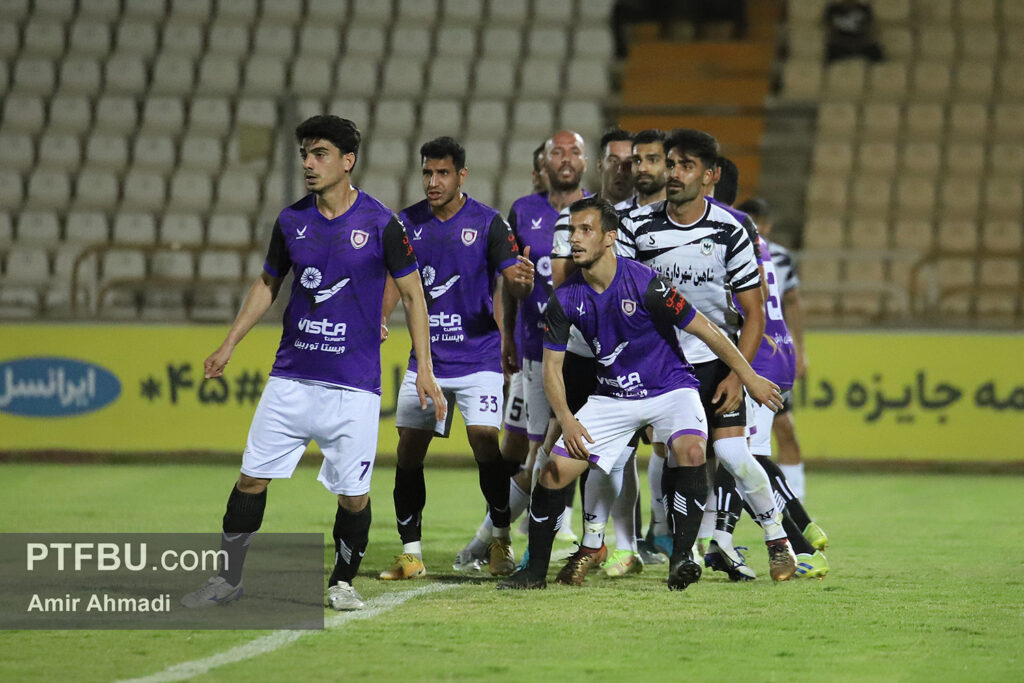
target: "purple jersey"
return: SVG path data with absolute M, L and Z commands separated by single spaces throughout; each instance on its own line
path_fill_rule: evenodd
M 551 274 L 551 256 L 555 226 L 560 214 L 549 202 L 547 191 L 522 197 L 514 202 L 508 218 L 512 231 L 516 235 L 520 249 L 524 251 L 528 245 L 531 249 L 530 258 L 536 269 L 535 285 L 529 297 L 520 302 L 515 331 L 515 341 L 520 359 L 542 361 L 544 329 L 544 312 L 552 289 Z M 591 196 L 585 190 L 583 196 Z
M 764 333 L 756 355 L 751 365 L 756 372 L 777 384 L 783 391 L 792 388 L 795 377 L 795 349 L 792 337 L 783 318 L 781 300 L 781 284 L 778 280 L 771 257 L 768 243 L 762 238 L 758 237 L 757 245 L 761 256 L 769 293 L 765 303 L 766 317 Z
M 416 270 L 416 258 L 402 225 L 391 210 L 360 190 L 356 201 L 345 213 L 333 219 L 327 219 L 317 210 L 314 195 L 310 194 L 281 212 L 273 230 L 264 269 L 270 276 L 283 277 L 290 268 L 294 273 L 289 302 L 284 314 L 282 337 L 271 375 L 363 390 L 379 394 L 381 384 L 380 337 L 383 292 L 387 273 L 398 279 Z
M 677 342 L 676 328 L 684 328 L 696 315 L 695 309 L 665 280 L 649 267 L 618 256 L 616 273 L 608 289 L 601 293 L 594 292 L 579 270 L 560 285 L 550 297 L 546 312 L 548 326 L 543 347 L 557 351 L 565 351 L 571 325 L 577 327 L 597 359 L 597 394 L 622 399 L 638 399 L 652 397 L 682 388 L 698 388 L 698 383 Z
M 460 377 L 480 371 L 501 372 L 500 351 L 500 335 L 493 313 L 493 291 L 495 275 L 515 263 L 519 250 L 510 228 L 497 211 L 467 196 L 464 205 L 455 215 L 445 221 L 437 220 L 425 199 L 398 214 L 406 228 L 419 263 L 429 314 L 431 351 L 435 376 L 441 378 Z M 417 371 L 415 355 L 410 353 L 409 371 Z

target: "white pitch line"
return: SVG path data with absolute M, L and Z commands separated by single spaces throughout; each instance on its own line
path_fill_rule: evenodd
M 162 671 L 143 677 L 123 680 L 118 683 L 163 683 L 186 680 L 204 674 L 217 667 L 242 661 L 277 650 L 309 634 L 320 632 L 316 630 L 280 630 L 247 642 L 220 653 L 205 658 L 173 665 Z M 427 594 L 451 589 L 460 584 L 429 584 L 411 590 L 381 595 L 368 601 L 367 609 L 340 613 L 325 619 L 325 630 L 339 628 L 352 621 L 370 619 L 395 608 L 412 598 Z

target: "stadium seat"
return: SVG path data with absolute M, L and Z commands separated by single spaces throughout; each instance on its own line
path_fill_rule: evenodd
M 849 215 L 854 218 L 887 220 L 889 213 L 892 184 L 890 178 L 866 177 L 862 176 L 855 179 L 852 186 Z
M 356 57 L 348 56 L 341 60 L 337 69 L 335 84 L 335 92 L 342 93 L 344 98 L 359 97 L 371 98 L 377 94 L 378 86 L 378 62 L 374 59 L 370 59 L 360 56 Z
M 1018 3 L 1010 2 L 1002 2 L 1000 5 L 1000 12 L 998 17 L 1000 21 L 1006 24 L 1019 26 L 1024 24 L 1024 7 Z
M 1021 90 L 1024 86 L 1024 66 L 1016 61 L 1004 61 L 999 70 L 999 83 L 998 94 L 1000 101 L 1007 102 L 1019 102 L 1024 100 L 1024 94 Z
M 69 133 L 81 136 L 92 127 L 92 109 L 89 98 L 83 96 L 59 94 L 50 99 L 47 133 Z
M 840 220 L 833 218 L 818 218 L 808 221 L 803 227 L 803 244 L 805 248 L 820 248 L 831 249 L 843 247 L 844 229 Z
M 208 251 L 200 254 L 198 264 L 198 278 L 209 280 L 239 279 L 243 276 L 241 255 L 237 252 L 229 251 Z
M 388 59 L 383 66 L 381 80 L 379 86 L 381 96 L 417 98 L 422 90 L 424 83 L 424 72 L 422 61 L 418 58 L 396 56 Z
M 192 59 L 188 56 L 161 53 L 156 56 L 152 67 L 149 91 L 151 95 L 168 95 L 182 97 L 188 95 L 194 87 L 194 64 Z
M 526 49 L 524 56 L 528 58 L 544 58 L 556 61 L 563 61 L 568 53 L 568 38 L 565 30 L 548 25 L 540 24 L 527 29 L 525 35 Z M 607 55 L 597 56 L 607 59 Z
M 934 245 L 935 235 L 930 220 L 911 219 L 896 220 L 893 231 L 892 240 L 894 248 L 907 249 L 916 249 L 923 255 L 930 251 Z
M 103 21 L 118 14 L 121 9 L 121 5 L 120 0 L 91 0 L 86 3 L 80 3 L 76 20 L 87 19 Z M 71 3 L 66 3 L 66 7 L 70 9 Z
M 104 67 L 104 94 L 134 96 L 145 91 L 147 83 L 145 65 L 138 55 L 127 53 L 113 53 L 107 60 Z
M 478 0 L 444 0 L 444 25 L 453 24 L 474 26 L 481 23 L 483 12 L 485 8 L 483 3 Z
M 908 69 L 906 63 L 894 62 L 884 62 L 871 66 L 868 74 L 869 80 L 868 91 L 872 100 L 881 101 L 900 102 L 906 97 L 908 81 Z
M 218 97 L 196 97 L 189 104 L 188 120 L 189 124 L 188 129 L 189 134 L 200 134 L 216 136 L 222 136 L 228 133 L 231 123 L 231 115 L 229 102 L 226 98 Z
M 914 0 L 914 18 L 919 24 L 930 25 L 948 26 L 951 22 L 954 16 L 953 7 L 953 0 Z
M 95 111 L 95 127 L 92 134 L 100 133 L 117 134 L 123 135 L 133 132 L 138 124 L 139 112 L 137 105 L 134 99 L 130 97 L 117 95 L 105 95 L 97 100 Z
M 808 185 L 807 196 L 807 208 L 810 213 L 821 215 L 843 216 L 845 212 L 847 196 L 847 184 L 843 181 L 838 181 L 828 178 L 812 177 Z
M 252 34 L 252 48 L 251 55 L 255 56 L 274 57 L 280 59 L 290 59 L 295 49 L 295 32 L 292 26 L 283 24 L 276 19 L 270 20 L 265 15 L 255 27 Z
M 497 176 L 502 164 L 502 150 L 500 144 L 493 138 L 485 136 L 480 138 L 469 138 L 462 141 L 467 153 L 467 166 L 475 178 L 487 178 L 492 180 Z
M 23 135 L 0 133 L 0 164 L 3 168 L 26 172 L 32 169 L 35 164 L 35 152 L 32 139 Z
M 215 210 L 227 212 L 236 211 L 246 215 L 252 214 L 259 204 L 259 185 L 254 175 L 248 172 L 238 169 L 229 169 L 222 173 L 217 180 L 217 190 L 215 206 Z
M 94 96 L 100 92 L 102 80 L 102 71 L 100 62 L 97 58 L 89 57 L 67 57 L 60 63 L 59 90 L 62 94 L 81 95 L 90 95 Z
M 961 57 L 964 62 L 972 62 L 995 63 L 999 55 L 999 34 L 993 26 L 967 26 L 960 29 L 960 39 Z
M 248 54 L 250 37 L 248 27 L 244 24 L 240 24 L 237 19 L 226 21 L 218 18 L 209 28 L 206 56 L 214 55 L 233 58 L 237 60 Z
M 903 129 L 905 138 L 910 141 L 933 142 L 942 139 L 945 126 L 945 113 L 942 105 L 931 103 L 912 103 L 907 105 L 904 114 L 904 124 Z
M 892 178 L 896 171 L 897 159 L 897 149 L 894 143 L 869 142 L 860 145 L 858 149 L 858 167 L 861 171 L 887 180 Z
M 938 248 L 948 251 L 969 252 L 975 251 L 977 244 L 977 222 L 970 220 L 945 219 L 939 224 L 936 236 L 936 244 Z
M 331 113 L 351 120 L 363 131 L 367 130 L 370 126 L 372 117 L 370 104 L 366 100 L 346 97 L 342 98 L 333 99 L 330 103 L 328 110 Z
M 56 82 L 55 67 L 53 61 L 48 58 L 38 57 L 20 56 L 14 64 L 12 72 L 12 90 L 25 94 L 36 95 L 48 95 L 53 91 Z
M 426 95 L 432 98 L 454 98 L 463 99 L 468 95 L 470 82 L 470 61 L 459 57 L 438 57 L 430 61 L 429 72 L 429 83 Z
M 390 54 L 394 55 L 420 58 L 431 53 L 431 31 L 429 27 L 422 25 L 413 25 L 405 24 L 394 26 L 391 33 L 390 42 Z
M 983 63 L 961 62 L 957 68 L 953 86 L 954 99 L 966 102 L 977 101 L 981 102 L 988 101 L 993 94 L 995 73 L 991 64 Z
M 72 209 L 78 211 L 89 210 L 112 211 L 116 208 L 120 193 L 120 184 L 114 171 L 108 167 L 96 166 L 88 166 L 77 174 L 75 198 L 72 203 Z
M 136 136 L 133 144 L 132 157 L 133 167 L 149 171 L 153 171 L 164 177 L 168 176 L 173 170 L 175 165 L 175 149 L 171 139 L 164 135 L 146 134 Z
M 1024 105 L 1014 104 L 997 104 L 994 108 L 992 126 L 992 136 L 1002 142 L 1024 142 Z
M 201 55 L 203 51 L 203 38 L 205 30 L 204 26 L 199 23 L 194 23 L 190 21 L 173 20 L 163 25 L 162 32 L 161 54 Z M 205 15 L 202 20 L 206 20 Z
M 523 52 L 523 32 L 517 27 L 500 23 L 493 23 L 482 31 L 480 38 L 481 57 L 492 59 L 509 58 L 518 58 Z
M 614 44 L 611 32 L 606 25 L 599 28 L 577 28 L 572 33 L 572 58 L 609 58 L 614 52 Z M 545 6 L 562 4 L 560 3 L 544 3 Z
M 234 292 L 227 288 L 220 286 L 213 288 L 204 288 L 195 293 L 190 314 L 191 319 L 204 322 L 226 322 L 233 319 L 238 310 L 238 306 Z
M 402 197 L 400 206 L 407 207 L 412 205 L 424 199 L 424 192 L 422 184 L 422 176 L 417 172 L 412 172 L 404 179 Z M 468 192 L 468 189 L 463 185 L 463 192 Z
M 163 250 L 152 253 L 150 273 L 156 277 L 190 279 L 194 277 L 195 269 L 192 254 L 186 251 L 168 250 Z
M 917 100 L 926 101 L 943 102 L 948 98 L 951 86 L 950 64 L 936 61 L 921 61 L 914 64 L 912 68 L 911 85 L 911 96 Z
M 1018 144 L 994 144 L 989 149 L 989 161 L 991 169 L 994 173 L 1014 175 L 1019 176 L 1024 173 L 1024 145 Z
M 387 173 L 388 175 L 405 171 L 408 167 L 410 160 L 410 147 L 406 141 L 401 139 L 392 139 L 381 137 L 376 137 L 366 145 L 366 156 L 369 165 L 367 171 L 371 170 L 378 174 Z
M 76 171 L 81 164 L 82 156 L 81 146 L 77 136 L 68 134 L 46 132 L 40 138 L 38 152 L 38 163 L 43 166 L 64 171 Z
M 158 211 L 163 209 L 166 198 L 166 182 L 161 174 L 132 167 L 126 173 L 122 185 L 121 209 L 135 211 L 139 210 L 150 211 Z
M 946 173 L 968 174 L 973 173 L 983 174 L 986 166 L 985 148 L 983 144 L 969 143 L 951 143 L 946 146 L 945 157 Z
M 7 60 L 11 60 L 19 53 L 20 47 L 20 33 L 18 24 L 11 20 L 0 22 L 0 58 Z
M 935 142 L 911 142 L 903 145 L 901 149 L 901 173 L 932 178 L 936 177 L 939 171 L 941 158 L 941 148 Z
M 327 113 L 324 101 L 318 97 L 306 96 L 299 99 L 295 108 L 296 118 L 293 123 L 296 125 L 310 117 Z M 330 89 L 328 88 L 319 92 L 324 92 Z M 328 78 L 331 76 L 328 70 Z M 284 125 L 288 125 L 286 121 Z
M 512 120 L 513 124 L 512 133 L 515 137 L 533 137 L 541 139 L 551 134 L 554 127 L 554 113 L 550 102 L 543 100 L 532 101 L 528 100 L 520 100 L 514 104 Z
M 853 164 L 853 148 L 849 143 L 839 142 L 818 142 L 813 149 L 812 165 L 815 172 L 833 177 L 846 177 L 850 174 Z
M 482 59 L 475 64 L 473 97 L 479 99 L 508 99 L 513 96 L 515 88 L 515 66 L 510 59 Z
M 365 171 L 357 186 L 375 197 L 385 205 L 393 210 L 399 210 L 402 197 L 402 188 L 396 177 L 390 174 L 373 171 Z
M 979 215 L 980 195 L 977 177 L 963 176 L 965 177 L 947 176 L 940 181 L 939 196 L 942 200 L 941 215 L 948 220 L 955 220 L 976 221 Z
M 198 213 L 165 213 L 160 220 L 160 243 L 166 245 L 203 245 L 203 222 Z
M 862 97 L 866 76 L 866 66 L 861 60 L 843 60 L 828 66 L 825 71 L 825 86 L 824 90 L 828 98 L 841 101 L 855 102 Z
M 507 131 L 509 126 L 507 105 L 501 101 L 478 99 L 472 99 L 469 104 L 467 110 L 466 133 L 467 137 L 484 138 L 491 136 L 503 136 Z
M 252 243 L 252 231 L 248 219 L 241 215 L 235 214 L 214 214 L 210 219 L 207 228 L 207 242 L 211 245 L 245 247 Z
M 988 108 L 985 104 L 971 103 L 956 103 L 949 108 L 947 135 L 949 139 L 961 142 L 982 142 L 986 139 L 989 127 L 988 120 Z
M 956 52 L 956 37 L 952 28 L 948 24 L 944 26 L 935 25 L 925 26 L 919 30 L 917 44 L 918 59 L 922 61 L 930 61 L 951 64 L 954 60 L 954 56 Z
M 819 138 L 832 139 L 850 139 L 856 134 L 858 123 L 858 114 L 856 105 L 845 102 L 823 102 L 818 110 L 817 129 Z
M 462 25 L 446 25 L 437 27 L 436 42 L 437 56 L 442 57 L 459 57 L 465 60 L 472 58 L 476 53 L 477 34 L 475 28 Z
M 260 16 L 262 20 L 282 23 L 280 24 L 291 25 L 299 21 L 303 14 L 303 7 L 302 0 L 260 0 Z
M 816 25 L 811 25 L 795 22 L 787 25 L 787 38 L 786 42 L 789 59 L 806 60 L 815 60 L 820 63 L 823 57 L 824 47 L 824 36 L 821 27 Z
M 56 213 L 45 209 L 24 211 L 17 217 L 17 244 L 24 246 L 38 246 L 46 248 L 52 248 L 61 240 L 60 229 L 60 222 Z
M 387 43 L 386 26 L 369 24 L 354 21 L 348 23 L 346 27 L 346 33 L 344 57 L 348 59 L 379 61 L 385 56 Z
M 181 168 L 208 171 L 218 171 L 223 163 L 223 155 L 220 138 L 213 136 L 205 136 L 188 134 L 182 140 L 180 148 L 180 158 L 179 163 Z
M 374 135 L 382 135 L 393 138 L 399 138 L 407 136 L 413 133 L 415 129 L 415 114 L 412 101 L 405 99 L 384 99 L 377 102 L 374 121 Z
M 566 70 L 564 91 L 566 96 L 579 98 L 592 97 L 600 99 L 608 95 L 608 64 L 596 61 L 576 59 L 570 62 Z
M 1024 209 L 1024 196 L 1022 190 L 1020 177 L 1000 177 L 988 178 L 984 184 L 984 214 L 986 218 L 998 220 L 1020 218 Z
M 834 258 L 805 258 L 800 265 L 801 271 L 800 273 L 801 281 L 809 285 L 816 284 L 832 284 L 840 281 L 841 264 L 839 260 Z
M 1024 242 L 1024 238 L 1019 220 L 986 220 L 982 230 L 981 242 L 985 249 L 997 252 L 1011 252 L 1020 251 Z
M 115 54 L 125 57 L 133 57 L 138 65 L 142 66 L 141 58 L 151 58 L 156 54 L 159 43 L 155 22 L 140 18 L 132 18 L 124 17 L 117 25 L 115 43 Z
M 300 28 L 297 48 L 299 56 L 308 60 L 312 59 L 321 60 L 328 67 L 336 60 L 341 50 L 341 36 L 336 26 L 307 20 Z
M 15 246 L 8 252 L 6 265 L 3 290 L 10 286 L 38 286 L 46 284 L 50 277 L 50 262 L 48 253 L 45 248 L 33 246 L 21 247 Z
M 368 23 L 387 25 L 392 19 L 392 4 L 390 1 L 386 2 L 380 2 L 377 0 L 350 0 L 351 11 L 354 18 L 364 20 Z
M 427 26 L 433 24 L 441 14 L 438 0 L 397 0 L 395 15 L 398 22 Z
M 44 209 L 61 211 L 68 207 L 71 196 L 71 182 L 68 174 L 62 171 L 42 168 L 37 168 L 28 177 L 26 189 L 25 208 Z
M 208 53 L 200 60 L 198 70 L 198 79 L 196 84 L 195 93 L 202 95 L 206 94 L 228 96 L 235 94 L 239 88 L 240 78 L 240 68 L 237 58 L 221 54 Z
M 236 125 L 244 124 L 272 128 L 277 125 L 277 109 L 273 100 L 269 98 L 246 97 L 238 100 L 235 115 L 235 121 Z
M 996 15 L 996 0 L 957 0 L 956 7 L 956 16 L 959 21 L 969 24 L 973 23 L 985 25 L 991 25 L 995 19 Z M 1005 0 L 999 4 L 1007 4 Z
M 112 235 L 112 242 L 116 245 L 151 245 L 156 243 L 156 225 L 153 215 L 145 212 L 125 211 L 117 214 L 114 219 Z
M 823 69 L 819 59 L 794 59 L 787 60 L 783 68 L 782 83 L 782 97 L 788 101 L 817 101 L 822 90 L 823 78 Z
M 906 63 L 912 61 L 915 53 L 915 48 L 913 35 L 907 25 L 891 25 L 882 27 L 880 31 L 880 42 L 884 47 L 884 51 L 887 58 L 895 62 Z
M 270 97 L 275 96 L 284 91 L 287 80 L 285 65 L 280 57 L 261 54 L 255 54 L 248 59 L 245 68 L 243 91 L 247 97 Z
M 0 210 L 0 248 L 8 248 L 14 241 L 14 234 L 13 223 L 9 212 L 5 210 Z
M 14 209 L 22 204 L 24 197 L 24 185 L 21 174 L 18 171 L 0 166 L 0 205 L 6 209 Z
M 423 103 L 420 114 L 419 141 L 425 141 L 443 135 L 448 135 L 458 139 L 464 132 L 462 117 L 461 105 L 455 101 L 448 99 L 428 100 Z
M 185 113 L 183 101 L 177 97 L 151 97 L 145 99 L 143 107 L 140 133 L 172 135 L 178 135 L 184 127 Z
M 109 240 L 109 225 L 105 212 L 90 210 L 73 210 L 68 213 L 65 224 L 65 242 L 74 245 L 103 244 Z
M 561 106 L 558 119 L 560 128 L 570 128 L 575 127 L 582 131 L 592 131 L 601 130 L 604 126 L 603 114 L 598 103 L 588 100 L 578 100 L 574 101 L 565 101 Z
M 861 126 L 861 139 L 870 142 L 887 142 L 897 140 L 901 121 L 901 108 L 898 104 L 878 103 L 870 103 L 863 106 Z
M 172 177 L 170 183 L 170 191 L 168 199 L 168 208 L 174 210 L 182 210 L 202 212 L 207 210 L 212 203 L 213 191 L 213 186 L 209 175 L 201 170 L 193 170 L 179 169 Z

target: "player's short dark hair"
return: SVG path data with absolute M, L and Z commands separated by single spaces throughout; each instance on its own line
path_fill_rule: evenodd
M 759 197 L 755 197 L 746 200 L 738 205 L 737 209 L 747 214 L 758 223 L 771 220 L 773 213 L 771 205 L 763 198 Z
M 666 152 L 677 148 L 682 155 L 688 155 L 698 158 L 706 169 L 714 167 L 719 156 L 719 144 L 713 136 L 703 131 L 692 129 L 675 129 L 667 137 L 665 144 Z
M 354 123 L 350 120 L 333 115 L 319 115 L 308 118 L 298 125 L 295 130 L 296 141 L 300 144 L 306 139 L 320 139 L 329 141 L 337 147 L 342 154 L 352 153 L 358 156 L 358 152 L 361 140 L 360 132 Z
M 738 193 L 738 183 L 739 173 L 735 163 L 726 157 L 720 156 L 716 162 L 716 167 L 720 169 L 720 177 L 715 186 L 714 191 L 714 198 L 719 201 L 731 206 L 736 200 Z
M 442 136 L 424 143 L 420 149 L 421 162 L 430 159 L 442 160 L 447 157 L 451 157 L 456 171 L 464 169 L 466 161 L 466 153 L 464 148 L 453 138 L 449 136 Z
M 542 169 L 543 158 L 546 148 L 546 141 L 541 143 L 538 147 L 534 149 L 532 159 L 533 171 L 539 173 Z
M 578 200 L 572 203 L 569 208 L 570 213 L 577 213 L 591 209 L 595 209 L 600 213 L 602 233 L 606 233 L 612 230 L 618 230 L 619 226 L 619 216 L 612 203 L 607 200 L 596 195 L 592 195 Z
M 636 133 L 633 137 L 633 146 L 644 144 L 660 143 L 663 148 L 663 152 L 667 152 L 665 145 L 667 136 L 664 131 L 657 129 L 646 129 Z
M 614 126 L 607 129 L 600 139 L 600 149 L 603 156 L 607 145 L 611 142 L 624 141 L 633 143 L 633 134 L 617 126 Z

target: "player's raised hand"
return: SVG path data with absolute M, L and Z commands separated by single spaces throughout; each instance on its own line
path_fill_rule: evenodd
M 769 380 L 759 375 L 755 374 L 753 379 L 746 385 L 748 393 L 758 404 L 769 407 L 773 412 L 777 412 L 783 408 L 783 399 L 779 387 Z
M 739 407 L 743 399 L 743 384 L 735 372 L 731 372 L 718 386 L 715 394 L 713 398 L 713 403 L 721 403 L 715 414 L 722 414 L 734 411 Z
M 420 401 L 421 408 L 426 409 L 428 406 L 428 399 L 434 403 L 435 415 L 437 421 L 441 421 L 445 420 L 447 412 L 447 402 L 440 387 L 436 381 L 432 373 L 428 374 L 419 371 L 417 374 L 416 386 Z
M 231 357 L 232 353 L 232 348 L 223 345 L 204 360 L 204 378 L 214 378 L 222 376 L 223 372 Z
M 517 262 L 514 267 L 515 269 L 513 278 L 514 282 L 533 286 L 535 268 L 532 262 L 529 258 L 531 248 L 529 245 L 525 247 L 523 254 L 517 257 Z
M 589 459 L 589 452 L 586 446 L 586 443 L 594 444 L 594 441 L 584 426 L 574 417 L 563 426 L 563 439 L 566 449 L 570 456 L 576 459 L 585 460 Z

